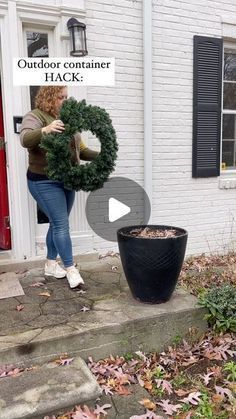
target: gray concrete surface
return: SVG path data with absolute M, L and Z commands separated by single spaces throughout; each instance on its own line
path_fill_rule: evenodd
M 198 306 L 195 298 L 178 287 L 168 303 L 156 305 L 144 304 L 136 301 L 131 295 L 118 257 L 108 257 L 90 262 L 80 260 L 81 274 L 85 281 L 84 290 L 70 290 L 66 279 L 44 278 L 42 267 L 35 267 L 24 273 L 17 274 L 26 295 L 3 299 L 0 303 L 0 366 L 12 364 L 25 367 L 35 365 L 44 366 L 42 375 L 36 372 L 27 372 L 18 377 L 0 379 L 0 397 L 1 419 L 42 418 L 35 407 L 34 401 L 36 400 L 40 409 L 45 408 L 44 413 L 53 414 L 64 408 L 80 403 L 89 395 L 94 399 L 98 391 L 94 381 L 86 397 L 75 395 L 74 388 L 80 389 L 83 394 L 83 385 L 80 379 L 80 367 L 73 364 L 67 378 L 65 366 L 50 371 L 45 365 L 54 358 L 66 353 L 71 357 L 82 357 L 85 361 L 90 356 L 97 360 L 111 355 L 120 355 L 141 350 L 145 352 L 159 351 L 181 336 L 188 336 L 191 328 L 191 337 L 196 338 L 206 330 L 207 325 L 203 318 L 204 310 Z M 108 413 L 109 418 L 129 419 L 133 415 L 144 413 L 144 409 L 137 402 L 145 396 L 140 394 L 143 390 L 138 387 L 131 396 L 103 396 L 100 403 L 111 403 L 113 407 Z M 19 305 L 23 306 L 21 312 L 15 308 Z M 62 379 L 58 374 L 65 374 Z M 31 286 L 36 284 L 41 286 Z
M 88 368 L 85 362 L 80 358 L 76 358 L 71 365 L 58 366 L 56 363 L 48 363 L 30 371 L 25 371 L 19 375 L 0 379 L 0 419 L 28 419 L 38 417 L 42 417 L 52 411 L 78 404 L 87 402 L 98 397 L 102 392 L 94 377 Z
M 19 260 L 13 260 L 8 256 L 9 257 L 4 257 L 5 252 L 4 251 L 0 253 L 0 274 L 4 272 L 18 271 L 22 271 L 27 269 L 42 268 L 44 265 L 46 260 L 44 257 L 40 257 L 24 260 L 25 261 Z M 87 253 L 80 255 L 75 255 L 74 257 L 74 261 L 77 262 L 90 262 L 97 261 L 98 259 L 98 255 L 97 251 L 92 253 Z
M 170 300 L 166 304 L 151 305 L 138 302 L 131 295 L 121 267 L 120 261 L 116 256 L 91 262 L 81 262 L 81 273 L 85 280 L 86 291 L 77 291 L 69 289 L 66 279 L 44 279 L 42 268 L 35 268 L 20 276 L 20 281 L 26 295 L 1 300 L 0 309 L 0 364 L 46 360 L 63 352 L 69 352 L 73 355 L 79 355 L 85 359 L 89 356 L 99 359 L 112 354 L 119 354 L 139 350 L 147 351 L 160 350 L 177 336 L 185 336 L 191 328 L 195 328 L 197 334 L 202 333 L 206 328 L 206 323 L 203 319 L 204 310 L 196 306 L 196 298 L 188 294 L 181 289 L 177 289 Z M 20 312 L 15 309 L 18 305 L 25 306 Z M 41 287 L 32 287 L 38 283 L 42 283 Z

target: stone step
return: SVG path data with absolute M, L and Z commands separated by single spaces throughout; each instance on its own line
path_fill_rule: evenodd
M 101 390 L 95 378 L 88 368 L 86 364 L 80 357 L 76 357 L 69 365 L 58 366 L 57 364 L 52 362 L 43 364 L 32 370 L 23 372 L 19 375 L 6 377 L 0 379 L 0 419 L 31 419 L 36 418 L 41 419 L 46 415 L 50 415 L 60 411 L 95 399 L 101 395 Z
M 207 322 L 203 319 L 205 310 L 197 305 L 197 299 L 181 289 L 177 289 L 170 300 L 164 304 L 150 305 L 141 303 L 133 299 L 128 290 L 121 292 L 112 298 L 103 296 L 100 300 L 94 301 L 90 310 L 84 312 L 80 310 L 66 319 L 66 323 L 41 327 L 37 327 L 37 318 L 32 329 L 12 334 L 0 335 L 0 364 L 16 364 L 20 362 L 45 362 L 49 359 L 62 353 L 70 353 L 70 356 L 81 356 L 84 360 L 91 356 L 96 360 L 103 358 L 110 355 L 121 355 L 128 352 L 134 352 L 140 350 L 147 352 L 154 351 L 161 351 L 167 345 L 171 344 L 176 338 L 185 337 L 191 332 L 196 338 L 207 330 Z M 57 314 L 65 304 L 69 307 L 73 304 L 78 304 L 76 299 L 85 298 L 78 295 L 72 300 L 62 300 L 57 302 Z M 47 321 L 56 319 L 56 315 L 48 311 Z M 88 305 L 87 300 L 79 305 Z
M 31 260 L 19 261 L 11 259 L 3 259 L 3 255 L 1 259 L 0 257 L 1 264 L 0 265 L 0 273 L 4 272 L 8 272 L 21 271 L 34 268 L 40 268 L 44 267 L 44 266 L 46 259 L 41 257 L 36 258 Z M 87 253 L 79 255 L 75 255 L 73 260 L 77 263 L 83 262 L 86 263 L 90 263 L 97 262 L 98 260 L 98 255 L 97 251 L 92 253 Z

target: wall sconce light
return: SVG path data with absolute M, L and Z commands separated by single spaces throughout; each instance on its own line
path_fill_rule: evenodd
M 71 56 L 84 56 L 88 54 L 86 40 L 86 26 L 84 23 L 80 22 L 75 18 L 70 18 L 67 23 L 67 27 L 69 31 L 70 35 L 71 50 L 70 53 Z

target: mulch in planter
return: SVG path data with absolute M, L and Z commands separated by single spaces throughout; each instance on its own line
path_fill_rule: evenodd
M 175 229 L 162 229 L 146 227 L 144 228 L 139 228 L 132 230 L 128 233 L 124 234 L 130 236 L 134 237 L 151 238 L 162 238 L 164 239 L 178 236 L 182 234 L 181 232 Z

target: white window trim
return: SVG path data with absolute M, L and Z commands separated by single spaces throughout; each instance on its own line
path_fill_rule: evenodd
M 236 169 L 231 169 L 225 170 L 221 168 L 222 162 L 222 155 L 223 135 L 223 115 L 226 114 L 231 114 L 236 115 L 236 110 L 228 110 L 223 108 L 223 104 L 224 84 L 224 57 L 225 49 L 235 49 L 236 52 L 236 42 L 230 42 L 224 41 L 223 46 L 222 72 L 222 93 L 221 114 L 221 136 L 220 157 L 220 167 L 219 188 L 222 189 L 235 189 L 236 187 Z

